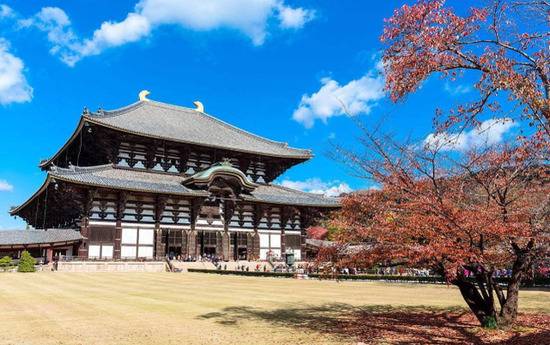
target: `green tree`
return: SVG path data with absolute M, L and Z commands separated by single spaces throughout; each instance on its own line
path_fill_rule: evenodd
M 36 271 L 34 266 L 36 262 L 36 260 L 32 257 L 28 251 L 23 251 L 23 252 L 19 261 L 18 270 L 18 272 L 32 272 Z

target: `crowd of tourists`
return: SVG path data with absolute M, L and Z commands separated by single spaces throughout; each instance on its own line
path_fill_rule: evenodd
M 493 277 L 496 278 L 506 278 L 511 277 L 512 273 L 512 270 L 510 269 L 496 269 L 493 273 Z M 465 277 L 473 277 L 475 273 L 473 271 L 465 269 L 463 272 Z
M 215 264 L 216 264 L 221 261 L 223 261 L 223 258 L 219 256 L 210 254 L 204 254 L 196 256 L 186 255 L 188 256 L 180 255 L 167 255 L 168 259 L 183 262 L 211 262 Z

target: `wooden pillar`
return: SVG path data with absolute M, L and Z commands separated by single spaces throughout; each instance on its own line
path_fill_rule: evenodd
M 246 233 L 247 239 L 247 260 L 253 260 L 255 259 L 254 242 L 254 233 L 250 233 L 248 232 Z
M 93 189 L 89 189 L 84 192 L 82 196 L 83 200 L 83 206 L 82 208 L 83 212 L 83 216 L 81 222 L 81 234 L 84 238 L 82 241 L 78 251 L 78 256 L 82 258 L 88 258 L 88 239 L 90 234 L 89 231 L 89 219 L 94 199 L 97 195 L 97 191 Z
M 232 260 L 232 255 L 230 248 L 230 238 L 229 233 L 227 230 L 221 233 L 221 238 L 222 256 L 224 260 Z
M 166 244 L 164 242 L 163 230 L 160 228 L 160 224 L 158 222 L 155 227 L 155 255 L 154 255 L 157 260 L 161 260 L 165 258 L 166 252 L 166 247 L 165 249 Z
M 82 221 L 81 222 L 81 229 L 80 231 L 83 238 L 78 249 L 78 257 L 83 258 L 87 258 L 88 256 L 88 244 L 89 230 L 89 226 L 88 224 L 89 222 L 87 217 L 83 217 Z
M 115 234 L 114 238 L 113 259 L 121 259 L 121 249 L 122 227 L 122 220 L 124 217 L 124 212 L 126 207 L 126 203 L 129 195 L 125 192 L 120 192 L 118 196 L 116 217 Z
M 122 227 L 122 223 L 120 219 L 116 221 L 114 239 L 113 255 L 113 259 L 121 259 L 121 247 Z
M 187 232 L 184 230 L 180 230 L 181 232 L 181 239 L 182 237 L 181 246 L 181 255 L 184 260 L 188 255 L 188 245 Z
M 160 223 L 163 218 L 163 214 L 165 210 L 168 200 L 169 199 L 165 196 L 160 195 L 156 197 L 154 216 L 155 220 L 154 252 L 154 256 L 158 259 L 164 259 L 166 252 L 166 244 L 164 241 L 163 231 L 160 227 Z
M 189 230 L 187 234 L 187 254 L 191 256 L 192 257 L 194 257 L 198 256 L 197 249 L 197 231 L 195 230 Z
M 254 206 L 253 220 L 254 232 L 254 236 L 253 240 L 254 244 L 254 252 L 253 254 L 256 260 L 260 260 L 260 236 L 258 232 L 258 229 L 262 218 L 266 212 L 267 206 L 258 204 Z
M 51 263 L 53 259 L 53 249 L 51 246 L 46 249 L 46 257 L 47 263 Z
M 290 209 L 287 207 L 283 206 L 280 210 L 280 215 L 281 237 L 281 258 L 284 258 L 284 256 L 286 252 L 286 233 L 285 235 L 286 227 L 287 226 L 290 216 Z

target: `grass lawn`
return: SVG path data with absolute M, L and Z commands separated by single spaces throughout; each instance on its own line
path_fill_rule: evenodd
M 470 344 L 479 342 L 480 337 L 487 334 L 475 327 L 476 323 L 464 309 L 465 305 L 456 289 L 452 287 L 429 285 L 319 281 L 229 276 L 194 273 L 184 274 L 162 273 L 57 273 L 0 274 L 0 344 L 102 344 L 291 344 L 428 343 Z M 528 325 L 504 335 L 517 341 L 523 339 L 534 345 L 539 340 L 550 339 L 550 291 L 532 291 L 520 292 L 520 308 Z M 493 331 L 488 338 L 502 339 L 501 331 Z

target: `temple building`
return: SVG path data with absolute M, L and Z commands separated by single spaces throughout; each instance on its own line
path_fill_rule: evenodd
M 260 260 L 292 252 L 298 260 L 304 257 L 306 248 L 306 229 L 340 205 L 337 199 L 286 188 L 272 183 L 286 170 L 311 158 L 310 150 L 297 149 L 244 131 L 205 113 L 203 105 L 197 101 L 194 109 L 148 100 L 146 91 L 142 91 L 138 102 L 116 110 L 91 112 L 85 109 L 74 133 L 52 158 L 40 162 L 40 168 L 48 173 L 45 182 L 27 201 L 11 210 L 11 214 L 22 218 L 35 229 L 74 229 L 78 236 L 67 232 L 67 241 L 56 237 L 57 241 L 66 246 L 60 253 L 86 259 L 161 259 L 167 255 L 193 258 L 203 255 L 215 256 L 225 260 Z

